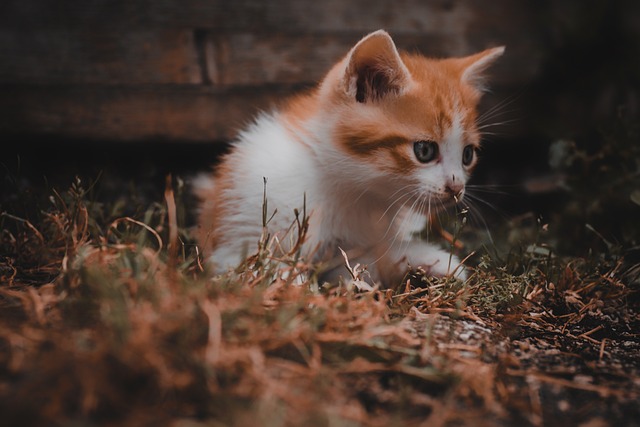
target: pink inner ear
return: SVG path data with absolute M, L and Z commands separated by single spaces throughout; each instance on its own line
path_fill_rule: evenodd
M 393 42 L 389 35 L 383 31 L 377 31 L 362 39 L 352 50 L 346 72 L 345 82 L 347 82 L 348 92 L 355 97 L 356 101 L 363 103 L 369 100 L 378 100 L 389 94 L 398 93 L 409 77 L 408 71 L 403 63 Z
M 397 76 L 393 73 L 391 69 L 382 69 L 378 68 L 380 64 L 375 64 L 371 66 L 365 65 L 357 71 L 356 92 L 356 101 L 362 103 L 368 100 L 378 100 L 391 93 L 399 93 L 402 83 L 398 81 Z

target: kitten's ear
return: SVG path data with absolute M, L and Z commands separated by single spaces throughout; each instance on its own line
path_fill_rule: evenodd
M 410 73 L 403 62 L 393 41 L 387 32 L 379 30 L 366 36 L 353 47 L 347 58 L 347 63 L 343 79 L 344 88 L 349 96 L 358 102 L 363 103 L 380 99 L 390 94 L 400 93 L 411 81 Z
M 496 48 L 488 49 L 473 55 L 464 58 L 456 59 L 460 62 L 461 72 L 461 80 L 466 83 L 474 87 L 480 91 L 484 91 L 486 89 L 484 71 L 498 59 L 504 53 L 505 47 L 501 46 Z

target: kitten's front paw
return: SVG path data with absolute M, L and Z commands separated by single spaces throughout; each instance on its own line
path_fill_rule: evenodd
M 458 257 L 442 251 L 441 250 L 435 260 L 431 258 L 420 264 L 428 274 L 439 277 L 452 276 L 463 281 L 467 279 L 468 274 L 467 274 L 465 266 L 461 264 Z
M 412 268 L 422 267 L 428 275 L 440 277 L 448 276 L 452 276 L 463 281 L 467 279 L 468 275 L 465 266 L 461 264 L 458 257 L 431 245 L 420 242 L 415 242 L 407 248 L 405 259 Z

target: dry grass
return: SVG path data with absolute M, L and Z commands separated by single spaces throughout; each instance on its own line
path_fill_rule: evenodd
M 56 194 L 37 224 L 3 212 L 2 256 L 0 260 L 0 410 L 7 425 L 337 426 L 440 425 L 537 425 L 605 419 L 632 424 L 640 414 L 636 408 L 640 393 L 637 295 L 622 259 L 592 261 L 560 258 L 540 244 L 528 247 L 501 260 L 484 254 L 469 281 L 413 277 L 394 290 L 362 291 L 351 284 L 319 284 L 308 276 L 309 268 L 293 251 L 277 263 L 271 262 L 268 234 L 241 271 L 209 279 L 185 230 L 179 228 L 181 203 L 169 179 L 164 200 L 135 217 L 107 218 L 104 206 L 89 202 L 79 181 L 63 194 Z M 585 412 L 585 398 L 592 409 Z M 303 218 L 297 228 L 305 230 Z M 305 283 L 293 284 L 297 276 Z

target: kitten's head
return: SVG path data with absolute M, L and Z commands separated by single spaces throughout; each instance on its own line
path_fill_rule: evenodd
M 434 201 L 436 206 L 460 200 L 463 195 L 466 182 L 476 163 L 480 137 L 476 122 L 477 118 L 476 108 L 483 90 L 483 71 L 504 52 L 504 47 L 493 48 L 467 57 L 438 60 L 412 54 L 400 53 L 389 35 L 382 30 L 367 35 L 330 72 L 321 87 L 324 98 L 336 116 L 333 139 L 340 151 L 346 154 L 354 173 L 365 174 L 377 182 L 376 190 L 389 196 L 398 191 L 409 193 L 420 199 Z

